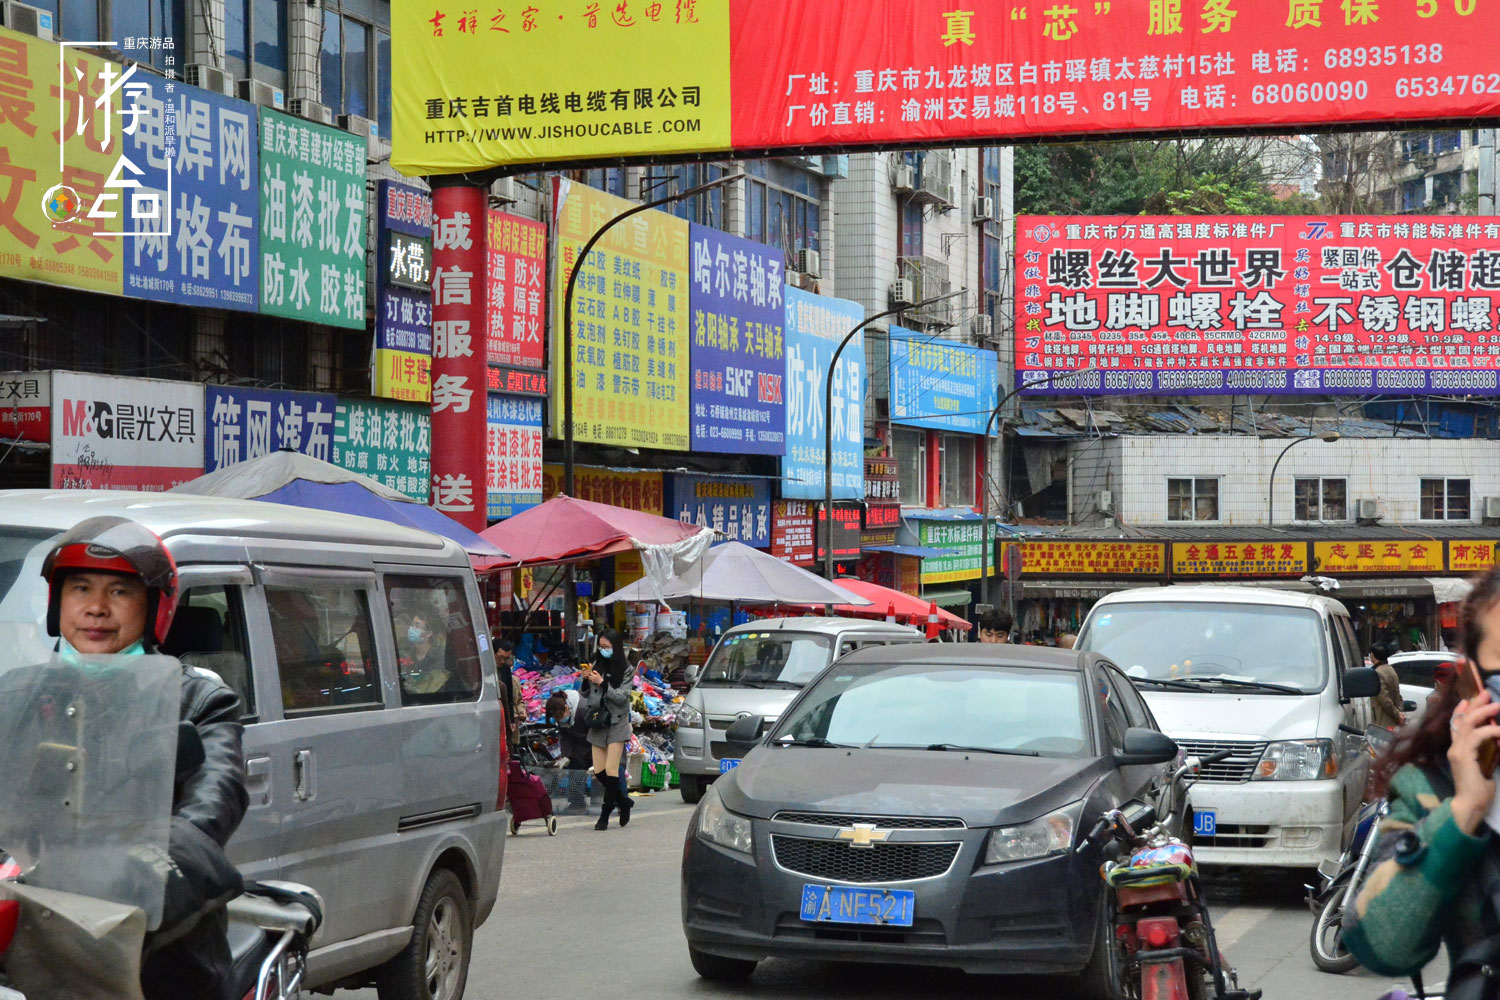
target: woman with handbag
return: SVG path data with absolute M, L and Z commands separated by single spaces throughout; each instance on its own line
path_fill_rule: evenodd
M 1500 704 L 1485 689 L 1464 700 L 1458 679 L 1440 686 L 1419 725 L 1401 734 L 1372 770 L 1371 795 L 1389 797 L 1390 811 L 1380 828 L 1376 862 L 1352 908 L 1344 914 L 1343 943 L 1362 964 L 1378 974 L 1412 976 L 1420 988 L 1420 971 L 1445 944 L 1450 958 L 1447 1000 L 1491 1000 L 1500 996 L 1500 983 L 1488 971 L 1500 963 L 1500 836 L 1500 804 L 1495 803 L 1494 745 L 1500 738 Z M 1500 569 L 1499 565 L 1477 580 L 1460 610 L 1461 648 L 1478 669 L 1478 681 L 1500 674 Z
M 633 802 L 616 777 L 619 772 L 625 746 L 631 735 L 629 696 L 635 672 L 628 659 L 624 641 L 618 632 L 608 628 L 599 634 L 595 659 L 583 672 L 581 685 L 582 709 L 587 726 L 595 778 L 603 789 L 604 799 L 595 829 L 606 830 L 611 813 L 618 808 L 620 827 L 628 825 Z

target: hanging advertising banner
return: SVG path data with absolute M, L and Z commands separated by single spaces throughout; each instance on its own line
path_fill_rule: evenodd
M 783 251 L 700 225 L 690 223 L 691 262 L 692 362 L 692 448 L 703 451 L 783 455 L 785 450 L 784 354 Z
M 1500 563 L 1500 539 L 1471 539 L 1462 541 L 1454 540 L 1448 542 L 1448 554 L 1447 567 L 1449 572 L 1456 573 L 1470 572 L 1474 573 L 1485 572 Z M 0 419 L 3 419 L 3 410 L 0 410 Z M 0 406 L 4 405 L 0 399 Z
M 1036 393 L 1117 394 L 1139 392 L 1196 394 L 1253 393 L 1425 393 L 1500 394 L 1500 348 L 1492 343 L 1500 292 L 1500 223 L 1491 218 L 1302 216 L 1226 217 L 1021 217 L 1017 229 L 1017 365 L 1020 384 L 1036 383 Z
M 487 527 L 486 507 L 477 493 L 487 485 L 487 397 L 483 340 L 485 316 L 485 259 L 484 222 L 488 204 L 484 189 L 471 186 L 445 186 L 433 191 L 434 235 L 432 390 L 432 505 L 477 532 Z
M 119 377 L 56 371 L 52 372 L 52 487 L 61 488 L 164 491 L 202 475 L 205 451 L 204 415 L 204 386 L 196 383 Z
M 955 4 L 924 0 L 785 0 L 772 6 L 747 0 L 576 6 L 544 2 L 481 10 L 455 3 L 396 6 L 392 13 L 396 45 L 393 166 L 410 175 L 465 171 L 506 164 L 642 157 L 693 151 L 816 149 L 990 141 L 1094 133 L 1213 131 L 1237 127 L 1484 117 L 1500 110 L 1500 86 L 1488 41 L 1500 36 L 1500 7 L 1475 0 L 1288 0 L 1276 3 L 1235 0 L 1115 0 L 1111 3 Z
M 141 224 L 152 233 L 124 240 L 124 294 L 153 300 L 252 312 L 257 310 L 260 268 L 257 110 L 254 104 L 145 73 L 145 88 L 136 99 L 142 110 L 130 133 L 121 137 L 131 162 L 142 171 L 136 179 L 143 193 L 154 193 L 164 207 L 158 218 Z
M 367 141 L 361 136 L 260 107 L 260 177 L 261 313 L 306 321 L 360 329 L 365 327 L 366 251 L 365 225 Z
M 669 450 L 689 450 L 688 422 L 688 222 L 658 211 L 646 211 L 612 227 L 589 254 L 574 291 L 572 331 L 574 439 L 578 441 Z M 555 180 L 559 247 L 555 295 L 561 311 L 568 281 L 582 247 L 601 226 L 638 204 L 559 178 Z M 563 395 L 559 363 L 550 405 L 552 437 L 563 437 Z M 560 312 L 554 321 L 552 358 L 561 358 L 563 320 Z
M 826 390 L 833 353 L 845 336 L 865 319 L 864 307 L 852 301 L 814 294 L 791 286 L 785 288 L 786 389 L 787 439 L 785 456 L 781 459 L 782 493 L 788 498 L 823 499 L 825 495 Z M 865 368 L 863 336 L 855 336 L 844 349 L 832 377 L 832 391 L 833 497 L 858 500 L 864 493 L 863 467 Z
M 432 195 L 426 190 L 388 180 L 379 181 L 376 196 L 379 255 L 376 266 L 374 395 L 419 403 L 431 401 L 431 355 Z
M 486 233 L 488 291 L 486 353 L 488 364 L 540 368 L 544 365 L 543 333 L 546 314 L 546 227 L 543 223 L 491 209 L 488 214 Z
M 998 356 L 996 352 L 933 339 L 929 336 L 892 325 L 889 339 L 890 361 L 890 418 L 893 423 L 984 435 L 997 402 Z
M 511 517 L 542 502 L 542 400 L 489 393 L 487 401 L 487 453 L 488 487 L 487 517 L 492 520 Z
M 1199 542 L 1171 542 L 1172 576 L 1252 577 L 1302 576 L 1308 573 L 1308 546 L 1304 543 L 1261 541 L 1197 541 Z
M 1443 542 L 1432 540 L 1409 541 L 1405 540 L 1371 540 L 1364 541 L 1315 542 L 1313 546 L 1314 571 L 1322 575 L 1353 574 L 1438 573 L 1444 570 Z
M 1053 576 L 1162 576 L 1166 571 L 1165 542 L 1069 541 L 1035 541 L 1021 543 L 1024 575 L 1028 577 Z
M 290 450 L 327 462 L 331 461 L 337 401 L 332 394 L 313 393 L 210 385 L 205 387 L 205 417 L 208 427 L 203 457 L 204 471 L 210 472 L 279 451 Z
M 337 403 L 331 463 L 346 469 L 367 476 L 424 504 L 429 500 L 430 485 L 431 409 L 423 405 L 359 399 L 340 399 Z
M 51 441 L 51 373 L 46 371 L 0 373 L 0 439 L 46 444 Z
M 663 473 L 651 471 L 620 470 L 594 467 L 574 466 L 574 494 L 576 498 L 658 515 L 665 515 Z M 560 464 L 544 464 L 543 469 L 543 500 L 562 493 L 564 469 Z
M 728 541 L 738 541 L 755 548 L 767 548 L 771 542 L 771 492 L 769 479 L 751 478 L 724 479 L 707 476 L 670 474 L 667 484 L 667 510 L 682 522 L 710 528 L 719 533 L 713 545 Z

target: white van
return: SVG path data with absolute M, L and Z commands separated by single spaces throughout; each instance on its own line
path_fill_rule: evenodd
M 1370 719 L 1370 697 L 1379 692 L 1379 678 L 1364 665 L 1346 607 L 1328 597 L 1264 588 L 1195 585 L 1133 590 L 1108 595 L 1095 604 L 1082 627 L 1077 646 L 1107 656 L 1132 678 L 1164 730 L 1189 754 L 1203 756 L 1227 749 L 1234 755 L 1207 768 L 1193 792 L 1195 855 L 1203 863 L 1310 868 L 1343 852 L 1365 787 L 1371 760 L 1364 735 Z

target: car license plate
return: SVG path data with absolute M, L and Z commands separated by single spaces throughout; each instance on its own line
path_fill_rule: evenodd
M 734 769 L 739 766 L 741 762 L 741 758 L 724 758 L 719 761 L 719 770 L 721 774 L 726 773 Z
M 1194 809 L 1193 831 L 1196 836 L 1212 837 L 1216 835 L 1217 822 L 1215 810 Z
M 904 927 L 912 927 L 914 916 L 915 892 L 911 890 L 804 884 L 800 916 L 805 921 Z

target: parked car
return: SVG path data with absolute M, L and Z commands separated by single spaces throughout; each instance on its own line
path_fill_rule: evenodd
M 699 975 L 713 979 L 744 978 L 763 958 L 782 957 L 956 967 L 972 972 L 1082 976 L 1085 992 L 1102 998 L 1109 945 L 1098 847 L 1075 851 L 1102 813 L 1132 798 L 1153 799 L 1170 779 L 1178 748 L 1156 728 L 1150 710 L 1120 671 L 1100 655 L 1052 648 L 981 644 L 900 644 L 862 648 L 836 661 L 802 690 L 761 740 L 761 718 L 751 715 L 730 727 L 727 740 L 752 746 L 740 765 L 707 790 L 689 825 L 682 864 L 682 920 L 692 962 Z M 1169 822 L 1176 831 L 1185 826 L 1181 809 Z
M 799 690 L 833 660 L 856 649 L 874 646 L 925 642 L 925 635 L 915 628 L 886 622 L 850 618 L 802 616 L 745 623 L 726 631 L 701 669 L 688 668 L 692 686 L 678 711 L 675 757 L 682 797 L 687 803 L 697 803 L 708 785 L 739 763 L 745 749 L 729 744 L 722 735 L 739 718 L 753 714 L 772 724 Z
M 486 921 L 496 901 L 505 845 L 500 694 L 478 591 L 466 554 L 452 541 L 378 521 L 251 501 L 118 491 L 0 491 L 0 644 L 27 662 L 43 661 L 53 649 L 44 627 L 47 593 L 39 569 L 53 538 L 87 516 L 117 515 L 134 519 L 161 535 L 179 566 L 182 598 L 163 650 L 219 674 L 243 699 L 249 809 L 228 850 L 248 879 L 293 881 L 314 887 L 326 904 L 323 923 L 311 942 L 307 986 L 379 984 L 382 999 L 458 1000 L 465 986 L 473 928 Z M 408 628 L 420 614 L 434 632 L 424 643 L 409 639 Z
M 1389 661 L 1399 677 L 1402 697 L 1406 705 L 1407 724 L 1411 725 L 1419 722 L 1435 687 L 1434 672 L 1440 665 L 1456 663 L 1460 657 L 1456 652 L 1420 650 L 1393 654 Z
M 1353 832 L 1371 761 L 1364 733 L 1371 717 L 1370 698 L 1379 692 L 1379 676 L 1365 666 L 1346 607 L 1328 597 L 1263 588 L 1212 586 L 1175 586 L 1132 590 L 1106 595 L 1091 608 L 1079 635 L 1078 648 L 1093 651 L 1119 664 L 1138 686 L 1167 733 L 1188 753 L 1204 757 L 1225 749 L 1234 751 L 1230 758 L 1205 768 L 1195 788 L 1195 852 L 1198 862 L 1308 868 L 1341 854 Z

